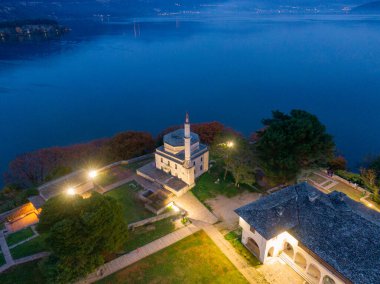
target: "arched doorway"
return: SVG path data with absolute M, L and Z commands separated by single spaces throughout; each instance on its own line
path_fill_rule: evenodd
M 294 256 L 294 251 L 293 247 L 290 243 L 286 242 L 285 241 L 283 250 L 292 260 Z
M 321 273 L 317 267 L 316 265 L 312 264 L 310 264 L 308 268 L 307 274 L 313 278 L 319 283 L 319 281 L 321 277 Z
M 307 265 L 306 258 L 300 253 L 296 253 L 296 254 L 294 262 L 300 267 L 304 269 L 306 269 Z
M 267 256 L 269 257 L 273 257 L 274 255 L 274 247 L 271 247 L 268 251 L 268 252 Z
M 247 248 L 256 256 L 259 258 L 260 258 L 260 250 L 258 245 L 255 240 L 251 239 L 253 238 L 248 238 L 247 244 Z
M 323 280 L 323 284 L 335 284 L 335 282 L 330 276 L 326 275 L 327 276 L 324 276 Z

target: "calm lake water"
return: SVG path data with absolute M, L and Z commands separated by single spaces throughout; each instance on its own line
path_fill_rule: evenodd
M 294 108 L 304 109 L 316 114 L 334 136 L 339 150 L 349 159 L 351 166 L 356 166 L 366 154 L 380 152 L 380 17 L 336 16 L 261 16 L 217 18 L 196 16 L 185 18 L 167 18 L 139 19 L 135 24 L 128 21 L 111 22 L 106 30 L 98 34 L 76 38 L 75 31 L 60 42 L 39 43 L 28 50 L 12 45 L 0 45 L 0 171 L 4 171 L 8 162 L 18 154 L 43 147 L 76 143 L 107 136 L 126 130 L 146 130 L 155 134 L 169 126 L 182 123 L 185 111 L 189 111 L 193 122 L 218 120 L 248 135 L 261 126 L 261 119 L 269 116 L 272 109 L 288 111 Z

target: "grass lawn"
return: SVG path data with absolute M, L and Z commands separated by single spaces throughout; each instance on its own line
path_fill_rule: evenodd
M 136 228 L 134 231 L 129 231 L 127 243 L 125 247 L 125 252 L 129 252 L 137 248 L 149 243 L 170 233 L 175 230 L 175 225 L 172 221 L 173 217 L 170 217 L 148 225 Z
M 36 283 L 41 284 L 46 283 L 46 281 L 38 267 L 38 260 L 36 261 L 29 262 L 19 265 L 15 266 L 11 268 L 0 274 L 0 283 L 5 284 L 34 284 Z
M 315 183 L 320 184 L 327 181 L 327 179 L 314 173 L 312 173 L 308 178 L 315 182 Z
M 11 234 L 6 237 L 6 239 L 8 246 L 11 246 L 20 242 L 28 238 L 33 236 L 34 234 L 33 230 L 29 227 Z
M 142 189 L 138 184 L 134 182 L 130 182 L 110 191 L 105 194 L 108 196 L 110 196 L 118 200 L 122 205 L 124 213 L 125 218 L 128 224 L 148 218 L 154 216 L 154 214 L 145 209 L 142 201 L 138 199 L 137 192 Z
M 0 266 L 4 265 L 5 263 L 5 259 L 3 254 L 1 252 L 0 255 Z
M 345 193 L 348 196 L 352 199 L 356 201 L 359 201 L 362 196 L 359 190 L 357 190 L 343 183 L 340 183 L 340 182 L 329 190 L 333 191 L 337 191 Z
M 219 183 L 214 183 L 218 178 L 218 176 L 212 174 L 207 172 L 202 175 L 196 182 L 196 186 L 192 190 L 193 194 L 204 204 L 207 199 L 213 198 L 220 194 L 228 197 L 232 197 L 237 195 L 245 191 L 255 191 L 254 189 L 245 185 L 241 185 L 238 189 L 234 184 L 231 177 L 229 175 L 224 182 L 223 178 L 223 174 L 219 179 Z
M 176 243 L 169 247 L 143 259 L 132 265 L 109 276 L 97 283 L 115 283 L 119 284 L 124 283 L 216 283 L 248 283 L 247 281 L 204 232 L 200 231 Z
M 13 248 L 10 251 L 14 259 L 18 259 L 24 257 L 48 250 L 46 246 L 45 241 L 46 236 L 45 235 L 41 235 L 27 242 Z
M 256 266 L 261 264 L 259 260 L 241 243 L 241 231 L 232 231 L 225 235 L 225 239 L 231 243 L 231 244 L 239 254 L 245 258 L 252 266 Z

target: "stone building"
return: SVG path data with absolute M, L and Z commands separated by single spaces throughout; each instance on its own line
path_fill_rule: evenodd
M 190 186 L 194 185 L 195 179 L 208 170 L 209 162 L 209 152 L 207 146 L 201 143 L 198 134 L 191 132 L 189 118 L 188 114 L 186 114 L 186 118 L 184 126 L 184 129 L 179 129 L 170 133 L 165 135 L 163 139 L 164 144 L 156 149 L 155 156 L 155 162 L 156 168 L 180 179 Z
M 165 189 L 179 196 L 183 194 L 195 186 L 195 179 L 209 170 L 209 152 L 208 147 L 200 142 L 199 135 L 191 131 L 191 128 L 188 113 L 186 116 L 184 127 L 169 133 L 163 137 L 163 145 L 157 148 L 155 152 L 155 161 L 142 167 L 137 170 L 137 174 L 155 183 L 159 184 Z
M 323 193 L 306 183 L 288 187 L 240 208 L 235 211 L 239 216 L 239 223 L 242 229 L 242 243 L 263 263 L 280 258 L 302 276 L 309 283 L 327 284 L 340 283 L 357 283 L 364 284 L 380 283 L 380 275 L 378 271 L 380 264 L 380 214 L 349 198 L 343 193 L 334 191 L 328 194 Z

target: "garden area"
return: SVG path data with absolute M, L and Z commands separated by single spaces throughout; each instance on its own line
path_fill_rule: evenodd
M 149 211 L 145 208 L 143 203 L 138 197 L 138 192 L 143 189 L 136 182 L 132 181 L 108 192 L 105 195 L 113 198 L 119 201 L 122 206 L 125 218 L 128 224 L 145 219 L 151 217 L 156 216 Z
M 31 227 L 27 227 L 27 228 L 21 230 L 17 232 L 10 234 L 6 237 L 6 241 L 9 247 L 10 246 L 11 246 L 21 242 L 35 235 Z
M 257 266 L 261 264 L 259 260 L 241 243 L 241 229 L 237 229 L 239 230 L 232 231 L 227 234 L 224 236 L 227 241 L 231 243 L 231 244 L 237 252 L 238 253 L 247 260 L 249 264 L 253 266 Z
M 202 230 L 176 243 L 171 246 L 141 260 L 101 280 L 96 283 L 110 283 L 114 284 L 129 283 L 237 283 L 248 283 L 246 280 L 206 234 Z
M 34 283 L 43 284 L 47 282 L 40 270 L 38 264 L 39 260 L 30 262 L 15 266 L 11 268 L 0 274 L 0 283 L 5 284 L 36 284 Z
M 11 254 L 14 259 L 18 259 L 48 250 L 46 245 L 45 243 L 46 235 L 41 235 L 31 240 L 21 244 L 15 247 L 10 249 Z
M 243 184 L 239 187 L 235 186 L 233 179 L 230 175 L 227 175 L 226 180 L 223 179 L 223 174 L 219 174 L 211 169 L 210 172 L 204 173 L 196 182 L 196 186 L 192 190 L 193 194 L 203 203 L 208 199 L 216 197 L 218 195 L 223 195 L 230 198 L 235 196 L 245 191 L 256 192 L 260 192 L 260 190 L 256 188 Z
M 143 226 L 136 228 L 132 231 L 128 231 L 128 237 L 127 242 L 125 248 L 125 253 L 127 253 L 149 243 L 166 235 L 176 230 L 177 227 L 173 219 L 174 217 L 171 217 Z
M 2 252 L 0 252 L 0 266 L 4 265 L 5 264 L 5 260 L 4 256 Z

